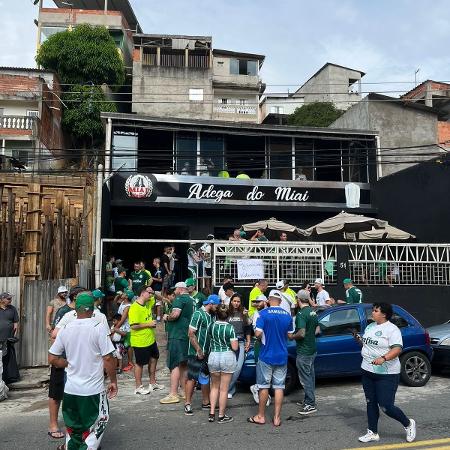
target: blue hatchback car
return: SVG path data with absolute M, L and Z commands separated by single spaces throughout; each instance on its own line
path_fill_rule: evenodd
M 321 334 L 317 336 L 317 356 L 315 362 L 316 378 L 357 376 L 361 374 L 361 348 L 352 336 L 352 329 L 362 334 L 367 325 L 373 321 L 371 317 L 372 304 L 362 304 L 336 306 L 328 308 L 320 308 L 316 310 L 321 330 Z M 401 379 L 407 386 L 422 386 L 427 383 L 431 375 L 431 366 L 432 350 L 428 333 L 413 316 L 397 305 L 393 305 L 394 314 L 391 321 L 400 328 L 403 340 L 403 350 L 400 356 L 401 366 Z M 299 385 L 296 366 L 296 342 L 288 341 L 288 372 L 286 380 L 286 393 L 291 392 Z M 253 349 L 247 353 L 246 358 L 239 380 L 247 384 L 254 384 L 256 377 L 256 366 Z

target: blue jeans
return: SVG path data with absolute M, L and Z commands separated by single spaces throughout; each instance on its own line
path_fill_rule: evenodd
M 271 387 L 274 389 L 285 389 L 285 381 L 287 373 L 287 364 L 283 365 L 270 365 L 259 359 L 256 366 L 256 381 L 259 389 L 270 389 Z
M 400 422 L 405 427 L 410 426 L 410 421 L 403 412 L 402 410 L 394 405 L 396 392 L 399 384 L 399 374 L 377 374 L 363 370 L 362 373 L 362 383 L 366 399 L 367 405 L 368 429 L 374 433 L 378 433 L 379 407 L 390 417 Z
M 229 387 L 228 393 L 232 395 L 234 395 L 236 391 L 236 383 L 239 377 L 244 363 L 245 355 L 245 343 L 240 341 L 239 344 L 239 353 L 237 359 L 237 364 L 236 369 L 232 376 Z
M 303 387 L 304 391 L 304 405 L 309 405 L 315 407 L 315 373 L 314 362 L 316 357 L 316 353 L 310 356 L 299 354 L 297 354 L 296 363 L 299 379 Z

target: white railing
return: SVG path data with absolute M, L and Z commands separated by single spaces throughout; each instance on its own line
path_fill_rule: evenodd
M 29 116 L 0 116 L 0 128 L 7 129 L 28 130 L 32 130 L 35 117 Z
M 282 244 L 269 242 L 265 243 L 246 242 L 238 243 L 231 242 L 226 244 L 220 243 L 214 243 L 213 252 L 214 280 L 215 285 L 219 286 L 224 278 L 232 278 L 235 285 L 243 287 L 252 286 L 255 280 L 239 280 L 237 259 L 257 259 L 263 261 L 264 271 L 264 278 L 268 280 L 270 285 L 274 285 L 279 280 L 288 278 L 293 286 L 299 286 L 305 281 L 309 281 L 323 276 L 324 267 L 323 258 L 323 245 L 314 243 L 292 243 Z
M 450 285 L 450 245 L 444 244 L 355 244 L 349 245 L 349 265 L 350 275 L 357 283 L 373 285 Z
M 214 106 L 214 112 L 221 114 L 227 114 L 248 115 L 256 115 L 257 111 L 256 110 L 256 106 L 248 105 L 219 104 L 219 105 Z
M 279 279 L 289 279 L 293 286 L 299 286 L 305 281 L 312 282 L 319 277 L 324 278 L 326 285 L 341 283 L 337 276 L 337 264 L 348 267 L 350 277 L 358 284 L 394 286 L 395 285 L 450 285 L 450 244 L 441 244 L 351 243 L 327 243 L 303 242 L 291 243 L 267 242 L 217 243 L 213 242 L 214 275 L 215 286 L 220 286 L 222 280 L 226 277 L 232 278 L 237 286 L 250 286 L 254 280 L 238 280 L 237 259 L 258 259 L 263 261 L 265 277 L 272 286 Z M 345 247 L 348 252 L 348 261 L 341 260 L 339 256 L 339 247 Z

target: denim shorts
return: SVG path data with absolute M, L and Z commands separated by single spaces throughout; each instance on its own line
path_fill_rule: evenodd
M 225 373 L 234 373 L 237 365 L 236 356 L 233 351 L 227 351 L 223 352 L 212 352 L 209 356 L 208 363 L 209 371 L 212 373 L 222 372 Z
M 274 365 L 266 364 L 263 360 L 259 359 L 256 366 L 256 378 L 257 384 L 259 389 L 268 389 L 271 387 L 275 389 L 285 389 L 285 381 L 287 373 L 287 365 Z

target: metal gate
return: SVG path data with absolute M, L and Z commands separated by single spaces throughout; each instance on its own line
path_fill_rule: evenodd
M 25 282 L 22 306 L 23 306 L 22 313 L 20 339 L 20 365 L 23 367 L 42 366 L 47 365 L 49 342 L 48 334 L 46 330 L 45 317 L 47 306 L 50 300 L 55 297 L 58 287 L 64 285 L 69 289 L 70 283 L 73 279 L 64 279 L 62 280 L 37 280 Z

